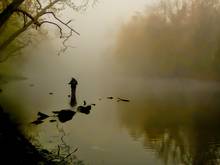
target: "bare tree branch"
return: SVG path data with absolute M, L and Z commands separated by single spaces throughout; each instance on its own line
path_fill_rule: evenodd
M 0 55 L 1 57 L 1 52 L 5 49 L 6 49 L 9 44 L 16 38 L 26 30 L 28 29 L 28 27 L 32 25 L 35 21 L 34 20 L 36 20 L 40 19 L 38 18 L 40 17 L 50 8 L 56 4 L 56 3 L 60 1 L 61 0 L 55 0 L 53 1 L 42 9 L 34 18 L 35 19 L 33 20 L 31 20 L 28 22 L 27 22 L 25 26 L 14 33 L 3 43 L 0 46 Z
M 71 47 L 67 45 L 66 44 L 66 43 L 73 34 L 73 33 L 71 30 L 70 33 L 68 36 L 66 36 L 62 43 L 63 44 L 63 48 L 60 49 L 58 53 L 58 55 L 59 55 L 64 52 L 69 48 L 67 47 Z
M 23 10 L 18 8 L 18 9 L 13 10 L 16 12 L 19 12 L 23 14 L 24 18 L 26 16 L 31 19 L 34 23 L 35 25 L 40 26 L 39 22 L 36 20 L 35 19 L 32 15 L 27 12 Z M 24 22 L 25 24 L 25 21 Z
M 50 21 L 44 20 L 46 21 L 39 22 L 30 14 L 27 12 L 23 10 L 18 8 L 18 9 L 15 10 L 15 12 L 19 12 L 23 14 L 24 20 L 24 24 L 25 26 L 26 22 L 25 18 L 27 17 L 31 19 L 37 27 L 39 27 L 43 24 L 47 23 L 52 24 L 58 27 L 60 32 L 60 38 L 61 38 L 65 37 L 63 35 L 63 31 L 62 29 L 57 23 Z M 77 35 L 81 35 L 80 34 L 68 25 L 71 21 L 70 19 L 68 22 L 64 23 L 66 22 L 64 22 L 56 16 L 54 12 L 44 12 L 42 15 L 42 16 L 46 14 L 52 14 L 55 19 L 59 22 L 65 26 L 69 29 L 70 29 L 71 33 L 71 35 L 66 36 L 66 39 L 63 41 L 67 42 L 65 41 L 68 40 L 72 35 L 72 32 L 76 33 Z
M 44 21 L 40 22 L 38 26 L 40 27 L 41 25 L 47 23 L 55 25 L 57 28 L 58 26 L 58 28 L 60 32 L 60 38 L 63 38 L 63 34 L 62 29 L 59 25 L 53 22 L 49 21 Z
M 38 0 L 36 0 L 39 6 L 38 8 L 39 10 L 42 9 L 42 5 L 40 1 Z
M 48 0 L 50 2 L 45 6 L 43 7 L 41 0 L 36 0 L 35 7 L 40 6 L 37 10 L 37 14 L 33 16 L 32 14 L 27 11 L 20 9 L 19 6 L 17 8 L 13 8 L 12 12 L 21 13 L 23 17 L 24 22 L 24 26 L 15 32 L 4 41 L 0 46 L 0 56 L 4 54 L 3 52 L 8 46 L 11 42 L 15 40 L 18 36 L 24 32 L 32 25 L 36 25 L 36 29 L 44 24 L 51 24 L 55 26 L 59 29 L 60 34 L 60 38 L 63 38 L 63 47 L 60 52 L 64 52 L 69 46 L 66 44 L 69 39 L 73 34 L 74 33 L 78 35 L 80 35 L 80 33 L 78 32 L 69 25 L 70 24 L 72 20 L 65 22 L 59 18 L 58 18 L 54 12 L 50 11 L 48 11 L 48 8 L 52 10 L 54 5 L 60 2 L 63 2 L 64 0 Z M 83 3 L 79 6 L 75 5 L 72 1 L 65 1 L 65 4 L 71 7 L 77 11 L 81 8 L 81 9 L 85 8 L 88 4 L 88 0 L 83 0 Z M 51 14 L 53 16 L 54 20 L 48 20 L 45 18 L 40 18 L 47 14 Z M 65 27 L 70 30 L 69 34 L 65 35 L 64 36 L 64 32 L 63 32 Z M 19 0 L 19 1 L 21 5 L 22 0 Z M 15 1 L 17 0 L 13 0 L 13 2 Z M 1 22 L 0 20 L 0 24 L 1 26 Z
M 73 32 L 77 34 L 78 35 L 80 35 L 80 33 L 75 30 L 68 25 L 71 21 L 70 19 L 67 23 L 64 22 L 56 16 L 54 12 L 45 12 L 44 15 L 47 14 L 52 14 L 54 18 L 62 24 L 66 26 L 68 28 Z

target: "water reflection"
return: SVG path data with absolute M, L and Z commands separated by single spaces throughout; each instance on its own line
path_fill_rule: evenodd
M 94 105 L 96 104 L 86 105 L 87 104 L 85 100 L 83 101 L 83 105 L 81 105 L 76 108 L 77 110 L 78 111 L 74 111 L 74 107 L 77 105 L 76 96 L 76 86 L 78 83 L 76 79 L 74 78 L 73 77 L 69 83 L 71 86 L 71 96 L 70 103 L 71 109 L 64 109 L 57 111 L 52 111 L 53 115 L 50 115 L 50 116 L 44 113 L 40 112 L 37 113 L 37 117 L 38 116 L 36 120 L 32 122 L 31 123 L 35 125 L 38 125 L 43 123 L 45 119 L 51 118 L 52 116 L 52 119 L 50 119 L 50 122 L 56 122 L 57 120 L 57 118 L 59 122 L 64 123 L 68 121 L 72 120 L 76 113 L 77 112 L 79 112 L 87 115 L 91 113 L 90 112 L 92 108 L 92 106 L 96 106 Z M 121 99 L 117 101 L 130 101 L 128 100 L 118 98 Z M 51 92 L 48 94 L 53 95 L 53 93 Z
M 219 100 L 220 96 L 220 90 L 214 90 L 203 89 L 195 90 L 182 90 L 176 89 L 158 92 L 154 89 L 148 90 L 148 94 L 142 95 L 142 98 L 137 99 L 134 103 L 128 105 L 126 104 L 118 104 L 119 110 L 118 108 L 119 118 L 122 126 L 127 128 L 131 136 L 136 140 L 144 139 L 143 145 L 147 148 L 155 150 L 159 158 L 163 160 L 164 164 L 193 164 L 195 165 L 220 164 L 220 134 L 219 130 L 220 122 L 219 118 L 220 116 L 220 104 Z

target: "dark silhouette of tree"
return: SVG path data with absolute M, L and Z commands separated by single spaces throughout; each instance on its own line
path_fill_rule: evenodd
M 82 0 L 80 4 L 73 2 L 70 0 L 63 1 L 61 0 L 48 0 L 43 3 L 39 0 L 28 1 L 24 0 L 15 0 L 5 8 L 0 14 L 0 33 L 4 34 L 3 26 L 9 23 L 10 23 L 10 17 L 12 17 L 12 15 L 17 15 L 19 18 L 19 22 L 22 17 L 23 21 L 23 26 L 19 28 L 19 29 L 15 31 L 5 39 L 2 41 L 0 41 L 0 61 L 4 61 L 10 56 L 2 57 L 4 53 L 5 52 L 3 51 L 7 49 L 9 45 L 29 28 L 31 27 L 36 29 L 36 30 L 40 28 L 42 25 L 47 24 L 57 27 L 60 33 L 60 37 L 63 41 L 63 46 L 64 48 L 60 51 L 65 51 L 67 48 L 66 42 L 73 34 L 80 35 L 77 31 L 70 26 L 71 20 L 66 21 L 66 22 L 59 18 L 56 14 L 57 10 L 58 11 L 64 10 L 65 6 L 72 8 L 74 11 L 78 11 L 85 10 L 89 4 L 90 0 Z M 21 44 L 23 45 L 17 49 L 21 49 L 27 45 L 23 44 Z M 69 30 L 68 35 L 63 32 L 67 30 Z M 48 16 L 52 16 L 51 19 L 48 19 Z
M 2 13 L 0 15 L 0 29 L 4 24 L 10 17 L 18 7 L 22 4 L 24 0 L 13 0 L 11 4 L 8 5 L 6 9 L 4 9 Z

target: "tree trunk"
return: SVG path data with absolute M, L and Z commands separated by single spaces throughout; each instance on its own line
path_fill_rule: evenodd
M 13 2 L 9 5 L 8 5 L 6 9 L 5 8 L 1 14 L 0 12 L 0 29 L 10 17 L 13 13 L 15 9 L 16 9 L 22 4 L 24 0 L 13 0 Z
M 50 8 L 58 2 L 61 0 L 55 0 L 49 4 L 42 9 L 34 18 L 34 20 L 32 20 L 31 20 L 23 27 L 14 33 L 4 42 L 0 45 L 0 57 L 2 56 L 4 51 L 12 41 L 13 41 L 21 34 L 27 30 L 29 26 L 31 26 L 34 22 L 35 19 L 36 20 L 40 19 L 38 18 L 40 17 Z M 0 61 L 1 63 L 1 59 Z

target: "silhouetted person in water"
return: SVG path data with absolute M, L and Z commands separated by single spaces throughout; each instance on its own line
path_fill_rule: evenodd
M 76 86 L 78 83 L 76 79 L 72 78 L 72 79 L 69 83 L 71 86 L 71 99 L 70 104 L 72 107 L 76 105 L 76 94 L 75 96 L 76 92 Z

